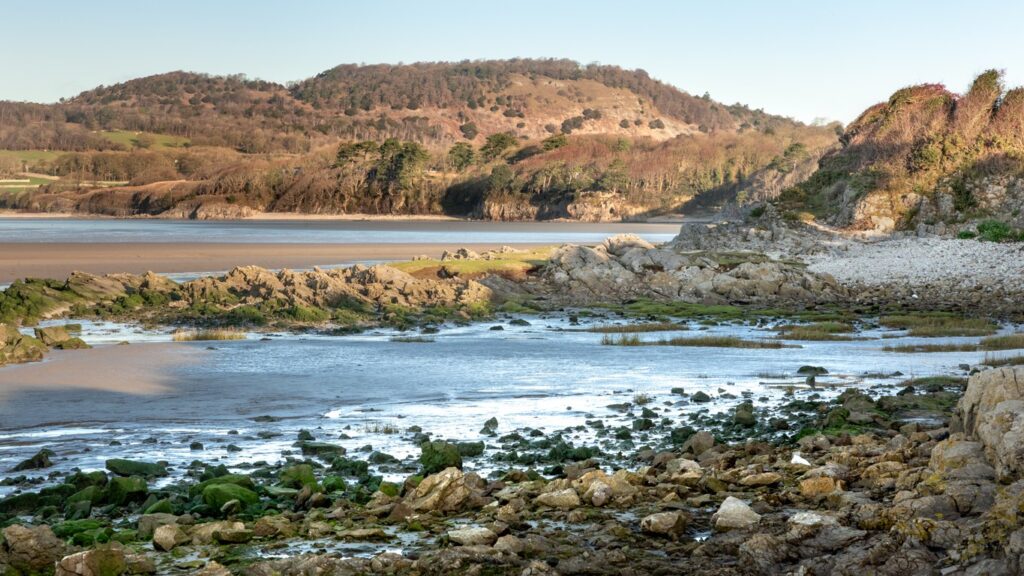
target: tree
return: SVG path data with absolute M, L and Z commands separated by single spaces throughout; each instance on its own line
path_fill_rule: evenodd
M 488 136 L 484 145 L 481 149 L 481 154 L 486 161 L 491 161 L 501 156 L 509 149 L 516 145 L 517 141 L 514 135 L 510 132 L 502 132 Z
M 620 159 L 616 158 L 609 165 L 597 182 L 598 187 L 602 190 L 613 192 L 617 192 L 626 188 L 629 183 L 629 177 L 626 171 L 626 164 Z
M 401 142 L 393 138 L 389 138 L 379 146 L 379 157 L 375 169 L 374 179 L 385 186 L 389 190 L 405 190 L 413 187 L 417 179 L 421 176 L 429 156 L 425 148 L 414 142 Z
M 369 155 L 378 152 L 378 145 L 372 141 L 364 141 L 353 143 L 341 143 L 336 154 L 335 166 L 343 166 L 361 160 L 366 161 Z
M 478 134 L 478 129 L 474 122 L 468 122 L 463 124 L 459 128 L 461 132 L 466 139 L 471 140 L 475 138 Z
M 508 192 L 512 191 L 513 186 L 515 179 L 515 175 L 512 169 L 506 164 L 500 164 L 492 169 L 491 173 L 488 179 L 487 194 L 494 194 Z
M 448 153 L 448 159 L 451 165 L 456 171 L 461 172 L 474 163 L 475 159 L 475 150 L 468 144 L 460 141 L 452 146 Z
M 563 134 L 559 134 L 543 140 L 542 143 L 542 147 L 544 151 L 551 151 L 562 147 L 568 144 L 568 138 Z
M 133 139 L 132 142 L 134 146 L 140 149 L 148 149 L 152 147 L 156 142 L 155 138 L 151 135 L 146 133 L 141 133 Z

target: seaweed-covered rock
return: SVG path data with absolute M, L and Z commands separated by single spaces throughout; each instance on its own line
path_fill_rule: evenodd
M 233 500 L 237 500 L 241 503 L 246 506 L 255 504 L 259 502 L 259 494 L 235 484 L 226 483 L 211 485 L 204 489 L 202 495 L 204 503 L 208 506 L 216 510 L 220 510 L 224 505 Z
M 157 463 L 152 463 L 122 459 L 110 459 L 105 462 L 105 467 L 111 472 L 119 476 L 163 477 L 169 475 L 164 465 Z
M 56 537 L 51 529 L 47 526 L 28 527 L 19 525 L 5 527 L 2 532 L 7 564 L 13 574 L 23 574 L 27 575 L 52 573 L 56 562 L 60 560 L 65 554 L 66 547 L 63 541 Z
M 421 451 L 420 462 L 423 468 L 424 474 L 434 474 L 442 471 L 448 468 L 454 468 L 461 469 L 463 465 L 462 456 L 457 446 L 443 441 L 434 441 L 430 442 L 425 442 L 420 445 Z

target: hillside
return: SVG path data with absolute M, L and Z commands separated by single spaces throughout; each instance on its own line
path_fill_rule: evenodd
M 54 105 L 0 103 L 0 145 L 10 156 L 0 158 L 0 172 L 27 171 L 61 177 L 61 181 L 21 193 L 0 196 L 0 207 L 34 210 L 82 211 L 121 215 L 230 216 L 256 211 L 290 211 L 316 213 L 426 214 L 441 213 L 496 219 L 570 218 L 600 220 L 668 213 L 707 192 L 715 205 L 732 199 L 755 174 L 778 173 L 793 149 L 817 156 L 835 142 L 835 127 L 813 127 L 738 105 L 726 106 L 705 96 L 693 96 L 649 77 L 647 73 L 568 60 L 518 60 L 337 67 L 290 86 L 245 78 L 173 72 L 94 89 Z M 346 145 L 362 151 L 341 158 Z M 161 196 L 153 190 L 189 190 Z
M 781 205 L 789 210 L 806 211 L 833 224 L 861 230 L 925 229 L 935 231 L 965 229 L 980 219 L 995 218 L 1017 227 L 1024 225 L 1021 210 L 1024 206 L 1024 88 L 1004 89 L 1001 72 L 990 70 L 978 76 L 964 95 L 956 94 L 937 84 L 916 85 L 897 91 L 886 101 L 871 107 L 845 129 L 840 148 L 822 158 L 819 169 L 806 181 L 788 189 L 781 195 Z

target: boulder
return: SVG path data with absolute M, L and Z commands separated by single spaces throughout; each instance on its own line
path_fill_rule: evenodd
M 572 487 L 541 494 L 535 500 L 536 504 L 553 508 L 566 509 L 572 509 L 581 506 L 581 501 L 576 491 Z
M 111 479 L 106 490 L 106 501 L 112 504 L 118 505 L 122 505 L 132 502 L 140 502 L 145 499 L 148 492 L 147 484 L 145 479 L 137 476 L 131 477 L 116 477 Z
M 147 540 L 151 539 L 156 529 L 160 526 L 177 523 L 178 517 L 172 514 L 160 513 L 154 514 L 144 514 L 139 517 L 137 524 L 137 535 L 140 540 Z
M 415 489 L 408 494 L 402 502 L 408 511 L 417 512 L 438 512 L 443 513 L 460 511 L 470 506 L 476 495 L 474 490 L 467 482 L 466 476 L 459 469 L 452 467 L 424 478 Z
M 203 502 L 208 506 L 216 510 L 220 510 L 229 502 L 235 500 L 239 501 L 244 506 L 253 505 L 259 503 L 259 495 L 252 491 L 239 485 L 238 484 L 217 484 L 206 487 L 202 494 Z
M 223 533 L 228 531 L 245 530 L 245 526 L 242 522 L 230 521 L 215 521 L 196 525 L 191 529 L 191 542 L 195 545 L 206 545 L 214 543 L 216 540 L 215 535 L 219 532 Z
M 773 472 L 766 472 L 762 473 L 757 473 L 744 477 L 740 482 L 741 485 L 749 487 L 760 487 L 773 485 L 781 482 L 782 478 L 780 474 Z
M 23 461 L 16 465 L 11 471 L 16 472 L 30 470 L 44 469 L 52 466 L 51 457 L 55 456 L 54 452 L 48 449 L 43 448 L 30 458 Z
M 2 532 L 4 544 L 7 552 L 7 564 L 14 574 L 39 574 L 53 572 L 55 564 L 65 555 L 65 543 L 57 538 L 48 526 L 27 527 L 20 525 L 13 525 L 4 528 Z
M 34 329 L 35 337 L 46 345 L 52 347 L 68 340 L 72 337 L 63 326 L 52 326 L 50 327 L 37 327 Z
M 63 557 L 57 564 L 54 576 L 119 576 L 129 569 L 124 547 L 117 542 Z
M 169 475 L 164 465 L 157 463 L 152 463 L 122 459 L 108 459 L 105 464 L 106 468 L 115 475 L 122 476 L 162 477 Z
M 475 546 L 480 545 L 489 546 L 495 543 L 497 536 L 493 531 L 485 527 L 468 527 L 447 531 L 448 539 L 455 544 L 463 546 Z
M 956 409 L 957 418 L 953 425 L 954 431 L 962 431 L 970 438 L 974 438 L 982 415 L 993 410 L 1001 402 L 1009 400 L 1024 400 L 1024 366 L 1015 366 L 985 370 L 970 377 L 967 388 Z
M 996 405 L 992 410 L 981 414 L 975 433 L 983 446 L 987 458 L 994 466 L 997 479 L 1002 482 L 1010 482 L 1024 477 L 1024 400 L 1006 400 Z
M 421 450 L 420 462 L 423 467 L 424 474 L 434 474 L 442 471 L 448 468 L 454 468 L 461 469 L 463 465 L 462 457 L 457 446 L 443 441 L 433 441 L 429 442 L 425 442 L 420 446 Z
M 826 476 L 806 478 L 800 481 L 799 487 L 801 495 L 805 498 L 818 498 L 842 491 L 842 482 L 834 478 Z
M 153 544 L 154 548 L 160 551 L 170 551 L 177 547 L 190 541 L 189 536 L 176 524 L 165 524 L 156 528 L 153 534 Z
M 689 519 L 684 512 L 676 511 L 670 511 L 652 514 L 645 517 L 641 520 L 640 526 L 642 531 L 651 534 L 663 535 L 675 537 L 683 533 L 687 527 Z
M 739 499 L 732 496 L 729 496 L 723 501 L 718 510 L 712 517 L 712 523 L 715 529 L 721 531 L 725 531 L 737 529 L 741 530 L 749 528 L 757 524 L 760 520 L 760 515 L 753 511 L 746 503 Z

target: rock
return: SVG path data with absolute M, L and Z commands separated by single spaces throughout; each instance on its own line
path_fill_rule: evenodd
M 760 487 L 773 485 L 778 483 L 782 480 L 782 476 L 780 474 L 773 472 L 766 472 L 764 473 L 753 474 L 743 478 L 740 482 L 741 485 L 751 487 Z
M 105 464 L 106 468 L 115 475 L 122 476 L 160 477 L 167 476 L 168 472 L 163 464 L 134 461 L 122 459 L 108 459 Z
M 825 476 L 802 479 L 799 485 L 801 495 L 805 498 L 811 499 L 825 496 L 842 491 L 842 482 L 833 478 Z
M 119 576 L 128 570 L 128 565 L 124 548 L 120 543 L 113 543 L 67 556 L 61 559 L 57 564 L 54 576 Z
M 160 551 L 170 551 L 177 547 L 190 541 L 189 536 L 185 534 L 181 527 L 176 524 L 165 524 L 156 528 L 153 534 L 153 544 L 154 548 Z
M 454 543 L 463 546 L 473 546 L 482 545 L 489 546 L 495 543 L 497 536 L 493 531 L 485 527 L 469 527 L 448 531 L 447 535 L 449 540 Z
M 581 506 L 581 501 L 577 493 L 574 489 L 568 488 L 539 495 L 535 500 L 536 504 L 553 508 L 566 509 L 572 509 Z
M 218 532 L 236 531 L 245 530 L 245 526 L 242 522 L 228 521 L 215 521 L 196 525 L 191 530 L 191 541 L 193 545 L 207 545 L 215 542 L 215 534 Z
M 947 479 L 972 480 L 991 480 L 995 478 L 995 469 L 986 461 L 984 448 L 982 443 L 959 440 L 951 438 L 938 443 L 932 450 L 929 462 L 930 469 Z
M 994 467 L 997 479 L 1002 482 L 1011 482 L 1024 476 L 1024 400 L 1007 400 L 997 404 L 994 408 L 981 414 L 974 434 L 984 447 L 985 454 Z
M 34 329 L 35 337 L 46 345 L 52 347 L 68 340 L 72 337 L 63 326 L 52 326 L 50 327 L 37 327 Z
M 513 535 L 505 535 L 497 539 L 493 546 L 495 550 L 511 554 L 518 555 L 524 551 L 525 547 L 521 539 Z
M 691 396 L 690 401 L 697 403 L 706 403 L 712 401 L 709 395 L 702 391 L 698 391 Z
M 300 448 L 303 455 L 312 456 L 316 456 L 328 459 L 338 456 L 346 455 L 347 451 L 343 446 L 324 442 L 310 442 L 300 442 Z
M 599 480 L 591 483 L 584 495 L 582 499 L 597 507 L 602 507 L 610 501 L 614 493 L 612 488 L 605 482 Z
M 640 527 L 643 532 L 654 534 L 671 536 L 675 537 L 683 533 L 687 526 L 689 519 L 683 512 L 677 511 L 655 513 L 645 517 L 641 520 Z
M 748 428 L 754 427 L 757 423 L 756 417 L 754 414 L 754 408 L 752 402 L 745 402 L 738 405 L 733 416 L 734 423 L 740 426 Z
M 712 517 L 712 523 L 716 530 L 723 531 L 737 529 L 741 530 L 750 528 L 758 523 L 760 519 L 760 515 L 755 512 L 744 502 L 730 495 L 723 501 L 718 510 Z
M 216 484 L 207 487 L 203 490 L 202 497 L 205 504 L 216 510 L 219 510 L 232 500 L 237 500 L 244 506 L 253 505 L 259 503 L 259 497 L 256 493 L 241 486 L 233 484 Z
M 954 429 L 961 429 L 970 438 L 976 437 L 977 427 L 983 414 L 990 412 L 1001 402 L 1011 400 L 1024 400 L 1024 366 L 1012 366 L 1014 367 L 997 368 L 979 372 L 969 378 L 967 388 L 957 407 L 957 420 L 954 424 Z
M 13 574 L 40 574 L 53 572 L 55 563 L 64 556 L 66 548 L 64 542 L 57 538 L 48 526 L 27 527 L 19 525 L 12 525 L 3 529 L 2 533 L 4 542 L 3 547 L 6 551 L 6 563 Z M 4 556 L 0 556 L 1 563 Z
M 245 529 L 230 528 L 213 531 L 213 540 L 220 544 L 239 544 L 248 542 L 252 539 L 254 535 L 253 531 Z
M 204 567 L 194 573 L 192 576 L 232 576 L 232 573 L 227 568 L 215 561 L 208 561 Z
M 157 514 L 145 514 L 139 517 L 137 524 L 137 533 L 140 540 L 147 540 L 151 539 L 156 529 L 160 526 L 171 524 L 176 524 L 178 521 L 178 517 L 172 514 L 159 513 Z
M 701 431 L 694 434 L 682 445 L 682 452 L 690 451 L 695 457 L 699 456 L 714 446 L 716 440 L 709 432 Z
M 417 487 L 408 494 L 403 501 L 405 508 L 411 512 L 456 512 L 468 507 L 476 496 L 473 489 L 467 484 L 466 477 L 459 469 L 453 467 L 446 469 L 439 473 L 424 478 Z M 393 510 L 392 517 L 397 514 Z
M 116 477 L 111 479 L 108 485 L 106 493 L 106 500 L 112 504 L 118 505 L 122 505 L 132 502 L 140 502 L 145 499 L 148 492 L 148 487 L 144 478 L 136 477 Z
M 43 448 L 30 458 L 23 461 L 16 465 L 11 471 L 16 472 L 30 470 L 44 469 L 52 466 L 51 457 L 55 456 L 55 453 L 48 449 Z
M 271 515 L 259 518 L 253 526 L 253 534 L 258 537 L 264 538 L 271 537 L 277 537 L 286 538 L 295 535 L 295 529 L 291 522 L 286 517 L 279 515 Z
M 289 467 L 282 470 L 279 476 L 279 485 L 287 488 L 300 489 L 307 487 L 314 489 L 317 487 L 317 481 L 311 465 L 307 464 L 302 464 Z
M 461 469 L 463 465 L 462 457 L 457 446 L 443 441 L 434 441 L 430 442 L 425 442 L 420 445 L 421 451 L 420 462 L 423 468 L 425 474 L 434 474 L 442 471 L 448 468 L 454 468 Z

